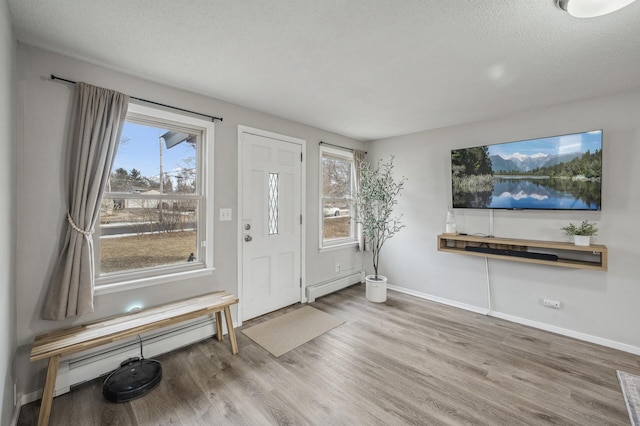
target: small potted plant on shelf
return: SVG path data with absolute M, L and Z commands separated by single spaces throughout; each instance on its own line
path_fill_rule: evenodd
M 356 222 L 362 225 L 362 231 L 366 241 L 372 252 L 374 274 L 366 277 L 366 298 L 373 302 L 386 302 L 387 284 L 387 278 L 378 274 L 380 251 L 386 241 L 392 237 L 404 227 L 400 221 L 400 217 L 391 216 L 406 180 L 403 176 L 400 180 L 393 179 L 393 155 L 388 162 L 379 161 L 375 168 L 365 161 L 360 162 L 360 183 L 359 188 L 354 198 L 356 209 Z
M 597 235 L 598 230 L 595 224 L 584 220 L 581 224 L 577 226 L 570 222 L 569 225 L 561 228 L 567 236 L 574 236 L 574 245 L 589 246 L 591 237 Z

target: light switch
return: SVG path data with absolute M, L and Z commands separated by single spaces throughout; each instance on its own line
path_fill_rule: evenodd
M 232 221 L 232 208 L 220 208 L 219 215 L 219 220 L 222 221 Z

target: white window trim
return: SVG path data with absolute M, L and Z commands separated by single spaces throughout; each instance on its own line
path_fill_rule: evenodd
M 320 247 L 319 252 L 322 253 L 352 247 L 357 247 L 359 242 L 355 241 L 350 241 L 348 242 L 343 242 L 336 244 L 326 245 L 322 247 Z
M 355 235 L 355 227 L 352 218 L 351 229 L 352 237 L 333 240 L 330 242 L 325 243 L 323 236 L 324 219 L 323 206 L 323 183 L 322 164 L 323 154 L 328 153 L 332 155 L 345 158 L 349 158 L 351 162 L 351 173 L 352 193 L 355 189 L 353 188 L 354 182 L 354 176 L 355 170 L 354 165 L 355 159 L 352 151 L 348 149 L 338 149 L 319 144 L 319 218 L 319 251 L 322 252 L 345 248 L 357 245 L 357 238 Z
M 127 117 L 140 117 L 152 120 L 158 120 L 158 124 L 172 123 L 178 126 L 186 126 L 202 131 L 201 152 L 198 161 L 198 169 L 201 174 L 200 183 L 202 187 L 200 193 L 204 198 L 201 220 L 205 228 L 204 233 L 200 240 L 205 244 L 203 262 L 199 262 L 195 265 L 181 265 L 161 267 L 160 275 L 152 270 L 142 270 L 129 273 L 115 274 L 108 276 L 96 276 L 94 294 L 99 295 L 112 293 L 195 278 L 212 274 L 214 270 L 214 193 L 214 134 L 215 127 L 213 122 L 203 119 L 177 113 L 163 109 L 131 102 L 128 107 Z M 202 228 L 202 224 L 198 225 L 198 233 Z M 95 262 L 99 264 L 99 258 Z
M 98 296 L 108 294 L 148 287 L 162 284 L 173 283 L 189 279 L 193 279 L 213 275 L 215 268 L 203 268 L 195 270 L 175 273 L 171 273 L 152 277 L 141 278 L 137 279 L 104 284 L 96 287 L 94 291 L 94 296 Z

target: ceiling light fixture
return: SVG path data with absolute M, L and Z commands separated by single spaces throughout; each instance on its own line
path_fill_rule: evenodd
M 601 16 L 618 10 L 634 2 L 636 0 L 555 0 L 557 6 L 566 11 L 571 15 L 578 18 L 588 18 Z

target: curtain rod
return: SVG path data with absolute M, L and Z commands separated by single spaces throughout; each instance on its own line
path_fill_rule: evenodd
M 223 121 L 223 118 L 197 112 L 165 104 L 136 97 L 132 96 L 128 96 L 132 99 L 143 102 L 155 105 L 172 109 L 184 112 L 201 116 L 209 118 L 213 122 L 216 120 Z M 72 80 L 67 79 L 55 76 L 56 75 L 51 74 L 51 80 L 57 80 L 71 84 L 77 84 L 77 82 Z
M 351 148 L 344 147 L 337 145 L 329 143 L 322 141 L 320 141 L 319 144 L 324 145 L 325 145 L 337 148 L 344 150 L 351 151 L 349 152 L 354 152 L 355 150 Z M 366 150 L 364 153 L 367 154 Z

